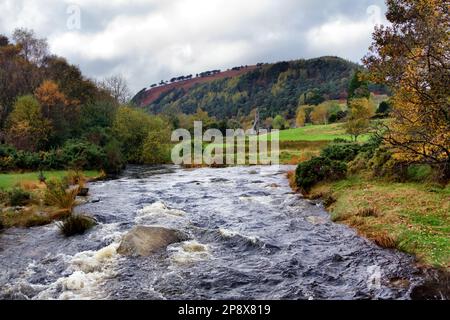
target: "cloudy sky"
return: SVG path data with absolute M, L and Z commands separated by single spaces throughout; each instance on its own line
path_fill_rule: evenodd
M 121 74 L 126 77 L 132 89 L 136 91 L 162 79 L 214 69 L 225 69 L 238 65 L 316 57 L 326 55 L 336 55 L 358 62 L 366 52 L 371 40 L 371 35 L 374 25 L 385 23 L 385 11 L 384 0 L 0 0 L 0 33 L 10 35 L 15 28 L 22 27 L 33 29 L 41 37 L 47 37 L 52 52 L 65 57 L 72 63 L 78 65 L 86 75 L 92 78 L 100 78 L 115 74 Z

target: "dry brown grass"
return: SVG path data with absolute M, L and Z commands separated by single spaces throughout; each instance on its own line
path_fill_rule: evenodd
M 73 187 L 66 190 L 63 185 L 59 184 L 52 185 L 54 186 L 49 186 L 45 192 L 45 201 L 49 206 L 53 206 L 58 208 L 62 211 L 71 212 L 76 204 L 76 198 L 79 191 L 79 187 Z
M 384 248 L 388 248 L 392 249 L 397 248 L 398 240 L 392 236 L 386 233 L 378 233 L 368 238 L 373 241 L 379 246 Z
M 296 184 L 295 177 L 295 171 L 293 170 L 287 172 L 287 178 L 289 182 L 290 187 L 295 191 L 298 191 Z
M 24 189 L 22 190 L 32 191 L 37 190 L 41 190 L 45 188 L 45 185 L 46 184 L 33 181 L 21 181 L 19 184 L 20 188 Z
M 362 217 L 376 217 L 380 216 L 380 215 L 379 211 L 375 208 L 373 207 L 369 207 L 367 208 L 362 208 L 357 211 L 356 215 Z

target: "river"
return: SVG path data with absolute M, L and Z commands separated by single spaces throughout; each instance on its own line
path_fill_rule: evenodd
M 383 249 L 356 234 L 351 228 L 332 222 L 321 204 L 304 199 L 290 189 L 286 176 L 287 166 L 277 166 L 187 169 L 171 166 L 151 167 L 129 166 L 118 179 L 94 182 L 89 185 L 91 197 L 75 211 L 91 214 L 100 223 L 84 235 L 66 238 L 60 234 L 56 224 L 28 229 L 13 228 L 0 232 L 0 299 L 410 299 L 412 290 L 425 281 L 411 256 L 395 250 Z M 170 245 L 166 250 L 150 257 L 123 257 L 116 252 L 122 236 L 136 225 L 157 225 L 181 230 L 189 235 L 190 240 Z

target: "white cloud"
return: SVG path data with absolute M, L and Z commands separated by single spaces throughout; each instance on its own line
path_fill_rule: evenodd
M 224 68 L 263 61 L 269 62 L 332 54 L 339 55 L 355 61 L 360 59 L 367 49 L 374 23 L 380 21 L 381 12 L 367 16 L 366 9 L 373 3 L 383 6 L 383 0 L 337 0 L 320 2 L 313 0 L 133 0 L 63 0 L 3 0 L 0 4 L 1 19 L 0 24 L 0 33 L 11 33 L 15 27 L 33 28 L 39 36 L 46 36 L 53 52 L 66 57 L 71 62 L 80 66 L 83 72 L 91 77 L 101 77 L 120 72 L 127 77 L 133 89 L 137 90 L 159 80 L 182 74 L 199 72 L 213 68 Z M 71 30 L 67 28 L 67 5 L 79 4 L 81 12 L 81 30 Z
M 369 6 L 366 11 L 367 16 L 362 16 L 362 20 L 356 21 L 352 20 L 345 16 L 340 16 L 332 18 L 329 22 L 323 24 L 308 31 L 306 39 L 309 45 L 309 51 L 316 54 L 327 52 L 331 54 L 338 55 L 348 58 L 352 58 L 354 52 L 360 50 L 360 48 L 367 48 L 371 41 L 371 35 L 376 25 L 388 23 L 382 14 L 380 6 Z

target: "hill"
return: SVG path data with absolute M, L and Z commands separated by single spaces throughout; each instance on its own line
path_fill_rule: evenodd
M 355 70 L 362 66 L 337 57 L 322 57 L 308 60 L 299 60 L 269 64 L 260 64 L 235 71 L 223 72 L 209 77 L 192 79 L 141 91 L 133 99 L 134 103 L 152 113 L 180 113 L 191 114 L 200 108 L 219 119 L 234 119 L 249 115 L 257 106 L 263 119 L 281 114 L 288 118 L 293 118 L 299 104 L 318 104 L 326 100 L 336 99 L 344 101 L 347 97 L 347 91 L 349 82 Z M 382 88 L 372 86 L 370 90 L 384 92 Z
M 145 88 L 135 95 L 132 100 L 133 103 L 141 107 L 147 106 L 153 103 L 162 95 L 172 90 L 182 89 L 186 92 L 195 85 L 200 84 L 207 83 L 215 80 L 235 77 L 244 74 L 257 68 L 257 65 L 236 67 L 225 71 L 215 70 L 216 72 L 206 72 L 205 75 L 197 74 L 196 77 L 189 76 L 185 79 L 168 83 L 162 82 L 158 84 L 153 84 L 149 89 Z M 173 78 L 174 80 L 178 78 Z

